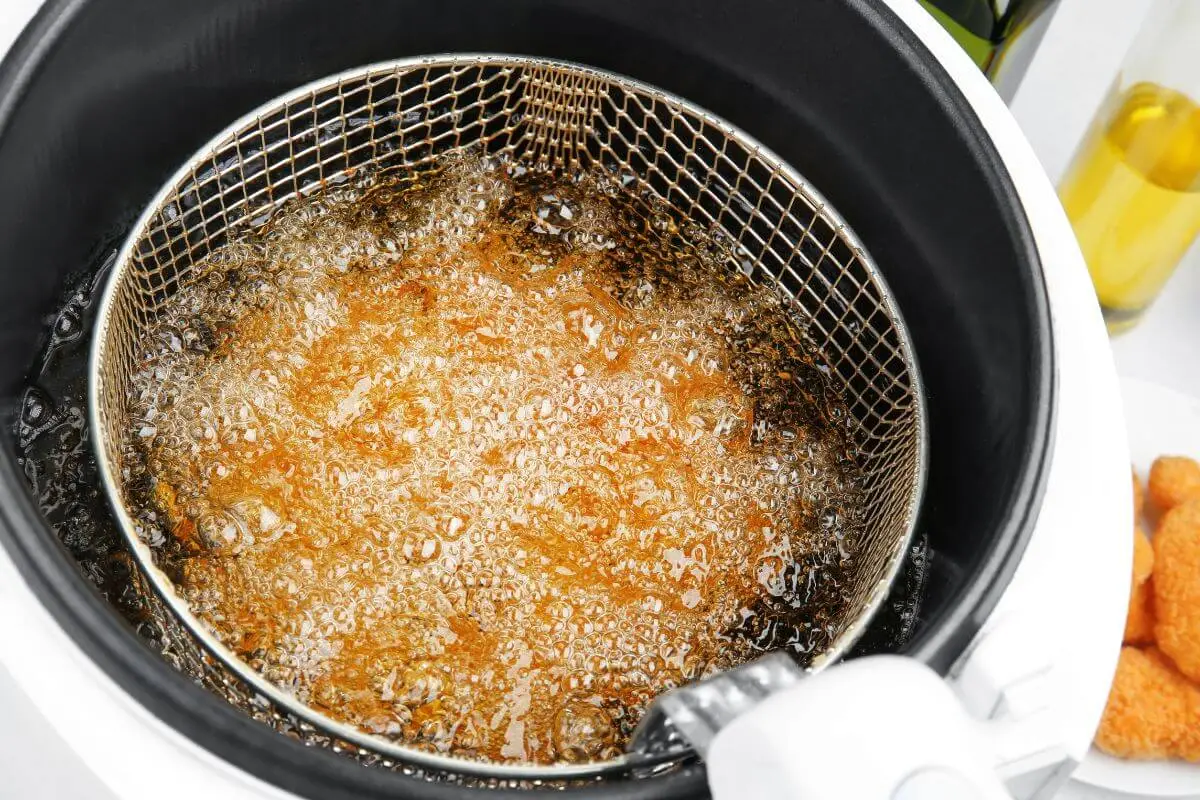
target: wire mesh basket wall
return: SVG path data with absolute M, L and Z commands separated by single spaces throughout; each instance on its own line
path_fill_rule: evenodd
M 459 56 L 392 62 L 332 77 L 283 97 L 240 121 L 194 157 L 153 202 L 122 249 L 100 311 L 92 360 L 91 411 L 102 475 L 129 543 L 162 600 L 154 600 L 176 667 L 276 729 L 315 744 L 355 752 L 362 760 L 427 769 L 430 776 L 475 772 L 546 779 L 590 774 L 596 767 L 526 769 L 467 764 L 395 746 L 362 732 L 325 725 L 253 675 L 191 616 L 136 535 L 125 507 L 119 442 L 139 330 L 154 320 L 166 300 L 197 277 L 196 268 L 208 254 L 243 231 L 255 229 L 288 200 L 349 179 L 360 169 L 382 174 L 413 173 L 430 168 L 446 153 L 470 146 L 549 170 L 599 166 L 623 175 L 678 216 L 728 243 L 731 267 L 787 295 L 824 358 L 830 381 L 849 407 L 865 485 L 867 514 L 850 589 L 852 598 L 843 631 L 815 666 L 845 652 L 883 598 L 909 541 L 921 489 L 924 453 L 924 409 L 912 348 L 900 317 L 876 268 L 841 218 L 808 183 L 744 133 L 680 99 L 630 80 L 576 65 L 507 56 Z

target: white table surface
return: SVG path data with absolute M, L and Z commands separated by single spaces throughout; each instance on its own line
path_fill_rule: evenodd
M 1051 178 L 1059 178 L 1095 108 L 1114 77 L 1122 55 L 1149 4 L 1149 0 L 1064 0 L 1012 104 L 1013 111 Z M 1140 326 L 1114 342 L 1114 351 L 1120 373 L 1161 383 L 1200 397 L 1200 362 L 1191 351 L 1200 339 L 1200 253 L 1194 251 Z M 91 800 L 109 800 L 73 759 L 62 757 L 56 733 L 37 723 L 36 712 L 0 666 L 0 777 L 0 797 L 34 800 L 85 797 Z M 0 0 L 0 53 L 8 48 L 42 0 Z M 1102 795 L 1075 788 L 1066 793 L 1073 798 L 1098 798 Z

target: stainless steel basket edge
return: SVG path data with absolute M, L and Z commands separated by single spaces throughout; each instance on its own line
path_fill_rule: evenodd
M 218 150 L 269 111 L 366 73 L 434 66 L 504 64 L 528 67 L 547 66 L 565 68 L 630 87 L 704 120 L 728 135 L 753 146 L 755 154 L 775 163 L 776 168 L 805 193 L 818 209 L 837 220 L 839 236 L 847 240 L 881 292 L 906 358 L 915 406 L 913 411 L 917 433 L 915 481 L 906 508 L 908 523 L 904 539 L 895 549 L 883 578 L 877 581 L 864 608 L 808 669 L 818 671 L 839 658 L 858 640 L 882 602 L 905 557 L 915 526 L 916 513 L 924 490 L 928 439 L 923 389 L 909 333 L 883 277 L 855 235 L 823 196 L 784 161 L 736 126 L 680 98 L 621 75 L 570 62 L 499 54 L 456 53 L 384 61 L 323 77 L 270 100 L 226 127 L 201 147 L 162 186 L 139 217 L 119 251 L 98 306 L 97 323 L 89 357 L 88 420 L 103 486 L 110 499 L 124 497 L 122 485 L 112 468 L 111 448 L 116 447 L 103 414 L 104 391 L 111 388 L 99 378 L 108 352 L 113 309 L 121 300 L 122 278 L 129 269 L 141 234 L 190 174 L 194 176 L 194 164 Z M 208 652 L 262 696 L 322 730 L 355 745 L 426 769 L 505 780 L 554 781 L 594 777 L 658 764 L 625 756 L 608 762 L 551 766 L 497 764 L 444 756 L 398 744 L 335 721 L 305 705 L 251 669 L 192 614 L 187 602 L 177 594 L 169 578 L 154 565 L 153 551 L 137 536 L 135 523 L 122 503 L 110 503 L 122 534 L 155 593 Z M 294 194 L 275 200 L 275 206 L 288 202 Z

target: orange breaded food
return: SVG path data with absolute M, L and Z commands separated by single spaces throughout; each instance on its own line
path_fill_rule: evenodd
M 1145 645 L 1154 643 L 1154 626 L 1153 579 L 1134 585 L 1131 592 L 1123 638 L 1123 643 L 1127 645 Z
M 1193 680 L 1200 680 L 1200 499 L 1174 507 L 1162 518 L 1154 539 L 1154 585 L 1155 637 L 1160 649 L 1171 658 L 1182 673 Z
M 1151 576 L 1155 562 L 1155 553 L 1152 545 L 1141 525 L 1135 525 L 1134 532 L 1133 565 L 1133 574 L 1132 578 L 1134 587 L 1141 585 Z
M 1143 485 L 1136 472 L 1131 470 L 1132 484 L 1134 503 L 1134 511 L 1135 521 L 1140 519 L 1143 515 L 1145 504 L 1145 490 Z
M 1180 456 L 1162 456 L 1155 460 L 1150 471 L 1147 487 L 1148 496 L 1151 502 L 1160 513 L 1164 513 L 1189 500 L 1200 499 L 1200 463 L 1191 458 Z
M 1148 644 L 1154 641 L 1153 589 L 1150 578 L 1154 565 L 1154 553 L 1153 546 L 1140 525 L 1135 525 L 1134 533 L 1133 564 L 1130 597 L 1123 640 L 1124 644 Z
M 1098 748 L 1113 756 L 1136 759 L 1181 758 L 1192 761 L 1200 760 L 1200 690 L 1177 671 L 1163 654 L 1152 648 L 1145 651 L 1126 646 L 1121 652 L 1113 685 L 1095 740 Z

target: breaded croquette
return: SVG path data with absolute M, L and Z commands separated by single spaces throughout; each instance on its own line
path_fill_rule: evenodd
M 1134 532 L 1133 563 L 1130 597 L 1123 640 L 1124 644 L 1148 644 L 1153 642 L 1153 626 L 1154 622 L 1152 588 L 1149 581 L 1154 565 L 1154 555 L 1153 546 L 1140 525 L 1135 525 Z
M 1135 587 L 1140 585 L 1149 579 L 1154 567 L 1155 557 L 1153 546 L 1141 525 L 1135 525 L 1134 532 L 1133 565 L 1133 571 L 1132 580 Z
M 1154 591 L 1155 637 L 1159 648 L 1172 659 L 1180 671 L 1193 680 L 1200 680 L 1200 500 L 1195 500 L 1175 507 L 1164 515 L 1154 536 Z
M 1134 501 L 1134 515 L 1135 521 L 1140 520 L 1144 512 L 1145 502 L 1145 491 L 1143 485 L 1136 472 L 1131 470 L 1133 495 Z
M 1127 645 L 1145 645 L 1154 643 L 1154 625 L 1153 580 L 1148 580 L 1132 587 L 1123 638 L 1123 643 Z
M 1147 487 L 1148 499 L 1159 513 L 1165 513 L 1182 503 L 1192 499 L 1200 499 L 1200 463 L 1190 458 L 1179 456 L 1162 456 L 1155 460 L 1150 471 Z
M 1126 646 L 1121 652 L 1114 681 L 1095 741 L 1098 748 L 1111 755 L 1125 758 L 1148 759 L 1174 757 L 1200 761 L 1200 690 L 1177 671 L 1163 654 L 1152 648 L 1145 651 Z

